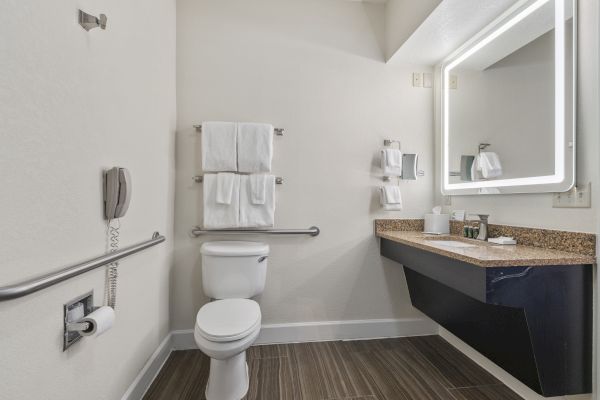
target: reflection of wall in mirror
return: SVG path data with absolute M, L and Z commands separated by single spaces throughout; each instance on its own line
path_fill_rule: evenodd
M 450 171 L 459 171 L 461 155 L 476 155 L 479 143 L 491 143 L 487 150 L 497 152 L 503 165 L 503 175 L 497 179 L 550 175 L 554 172 L 554 30 L 551 30 L 497 62 L 482 71 L 460 69 L 460 65 L 450 73 L 458 76 L 458 90 L 450 90 Z M 566 44 L 571 44 L 571 30 L 567 27 Z M 461 177 L 452 177 L 450 182 L 459 182 Z M 571 53 L 571 46 L 567 46 L 567 58 Z M 568 83 L 573 72 L 569 71 L 567 78 Z

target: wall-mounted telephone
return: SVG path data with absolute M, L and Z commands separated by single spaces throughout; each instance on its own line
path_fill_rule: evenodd
M 124 216 L 128 209 L 131 197 L 131 178 L 127 169 L 118 167 L 115 167 L 105 172 L 104 185 L 105 216 L 109 220 L 115 219 Z
M 119 246 L 119 231 L 120 225 L 119 218 L 123 217 L 127 211 L 130 202 L 132 189 L 131 184 L 131 178 L 127 169 L 118 167 L 114 167 L 104 173 L 104 196 L 105 216 L 107 220 L 107 230 L 109 247 L 111 252 L 118 250 Z M 119 264 L 117 260 L 108 266 L 108 271 L 106 295 L 106 301 L 107 305 L 115 309 L 116 305 L 116 300 L 118 269 Z

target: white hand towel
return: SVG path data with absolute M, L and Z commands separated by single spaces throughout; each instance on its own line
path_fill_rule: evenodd
M 481 171 L 482 176 L 487 179 L 492 178 L 498 177 L 502 175 L 502 166 L 499 159 L 498 155 L 494 152 L 480 152 L 479 158 L 478 167 Z
M 238 123 L 238 170 L 241 172 L 251 173 L 270 172 L 273 152 L 273 138 L 274 128 L 271 124 L 249 123 Z
M 402 176 L 402 154 L 400 150 L 396 149 L 381 149 L 381 167 L 383 171 L 383 175 L 388 176 Z
M 251 203 L 256 205 L 261 204 L 265 204 L 266 198 L 266 186 L 269 179 L 269 175 L 259 174 L 251 174 L 250 177 Z
M 234 228 L 239 227 L 240 191 L 240 176 L 233 173 L 233 184 L 230 204 L 220 204 L 217 202 L 218 182 L 217 174 L 205 174 L 203 182 L 203 193 L 204 217 L 203 226 L 207 229 L 213 229 Z
M 223 204 L 230 205 L 232 201 L 234 184 L 236 179 L 239 180 L 234 173 L 217 173 L 217 181 L 216 202 L 219 204 Z
M 232 171 L 237 171 L 237 124 L 229 122 L 209 122 L 202 122 L 201 144 L 202 142 L 202 166 L 203 170 L 209 172 Z
M 275 197 L 275 177 L 272 175 L 265 175 L 265 195 L 263 204 L 254 204 L 252 200 L 253 192 L 251 182 L 251 176 L 241 175 L 240 200 L 240 227 L 274 227 Z
M 482 176 L 481 175 L 481 168 L 479 167 L 479 163 L 480 157 L 478 154 L 474 159 L 471 168 L 471 179 L 472 181 L 476 181 L 481 180 Z
M 380 202 L 383 207 L 385 211 L 398 211 L 402 210 L 402 198 L 400 188 L 397 186 L 388 185 L 380 187 Z

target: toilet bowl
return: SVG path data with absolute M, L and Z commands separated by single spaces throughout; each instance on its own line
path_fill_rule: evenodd
M 203 286 L 204 293 L 215 300 L 204 305 L 197 313 L 194 336 L 198 348 L 211 359 L 209 377 L 205 393 L 207 400 L 240 400 L 247 394 L 249 383 L 248 369 L 246 361 L 246 351 L 256 340 L 260 332 L 261 322 L 261 312 L 258 303 L 250 299 L 264 290 L 269 246 L 263 243 L 235 241 L 206 242 L 201 246 Z
M 261 320 L 260 306 L 254 301 L 247 299 L 226 299 L 212 302 L 203 306 L 198 313 L 194 333 L 194 338 L 200 350 L 211 358 L 209 378 L 206 390 L 206 400 L 239 400 L 244 397 L 247 392 L 249 383 L 248 369 L 246 361 L 246 350 L 252 345 L 259 335 Z

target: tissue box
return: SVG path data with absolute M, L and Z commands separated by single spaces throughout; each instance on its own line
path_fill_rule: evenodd
M 450 214 L 425 214 L 425 227 L 424 232 L 428 233 L 445 234 L 449 234 L 449 226 Z

